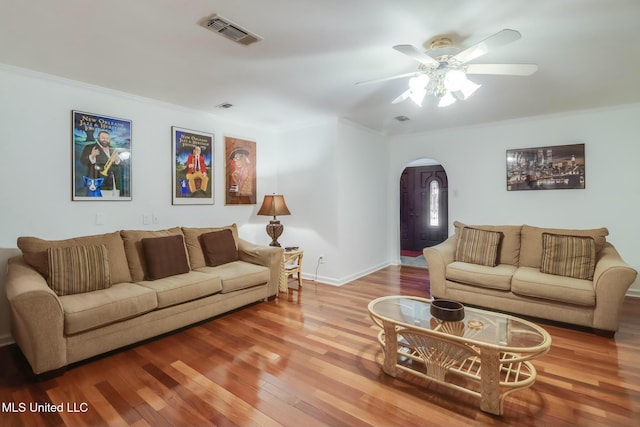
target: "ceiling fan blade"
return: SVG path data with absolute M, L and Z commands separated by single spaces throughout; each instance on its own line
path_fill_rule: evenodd
M 439 66 L 439 62 L 433 58 L 424 53 L 414 46 L 410 45 L 397 45 L 392 48 L 410 57 L 427 66 L 435 67 Z
M 410 73 L 406 73 L 392 76 L 388 77 L 380 78 L 371 80 L 363 81 L 355 83 L 355 85 L 361 85 L 375 83 L 392 80 L 408 77 L 414 76 L 420 73 L 416 72 L 408 72 Z
M 521 35 L 517 30 L 505 29 L 497 33 L 470 47 L 456 54 L 452 59 L 461 63 L 465 63 L 481 56 L 487 53 L 492 49 L 503 46 L 519 39 L 520 39 Z
M 480 74 L 503 75 L 526 76 L 534 74 L 538 69 L 538 65 L 534 64 L 468 64 L 466 67 L 466 74 Z
M 392 104 L 396 104 L 402 102 L 408 98 L 410 94 L 411 90 L 409 89 L 407 90 L 397 97 L 392 101 Z

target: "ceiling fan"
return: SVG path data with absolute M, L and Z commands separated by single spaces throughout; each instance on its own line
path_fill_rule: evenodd
M 424 98 L 428 94 L 439 98 L 439 107 L 450 105 L 458 99 L 466 99 L 474 93 L 481 85 L 475 83 L 468 79 L 466 75 L 482 74 L 524 76 L 529 76 L 536 72 L 539 67 L 535 64 L 469 64 L 468 62 L 488 53 L 492 50 L 518 40 L 521 36 L 520 32 L 510 29 L 505 29 L 462 51 L 453 45 L 451 39 L 447 37 L 436 37 L 430 44 L 430 48 L 425 53 L 413 45 L 397 45 L 392 48 L 414 59 L 420 63 L 417 71 L 356 83 L 356 85 L 374 83 L 409 77 L 409 88 L 391 102 L 398 103 L 410 98 L 420 107 Z

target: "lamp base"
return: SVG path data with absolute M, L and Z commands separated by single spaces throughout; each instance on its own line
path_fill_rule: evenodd
M 281 225 L 279 220 L 271 220 L 269 224 L 266 227 L 266 231 L 268 235 L 272 238 L 272 242 L 268 245 L 271 246 L 279 247 L 281 246 L 277 240 L 283 232 L 284 228 L 282 224 Z

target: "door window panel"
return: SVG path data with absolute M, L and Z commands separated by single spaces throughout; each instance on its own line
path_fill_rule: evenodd
M 430 184 L 430 192 L 429 215 L 429 226 L 439 226 L 440 218 L 439 206 L 440 188 L 439 184 L 436 180 L 432 180 Z

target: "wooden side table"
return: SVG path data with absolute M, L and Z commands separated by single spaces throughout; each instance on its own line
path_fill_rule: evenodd
M 280 277 L 279 292 L 288 293 L 288 279 L 297 273 L 298 286 L 301 287 L 301 271 L 303 254 L 303 250 L 297 250 L 287 251 L 283 251 Z

